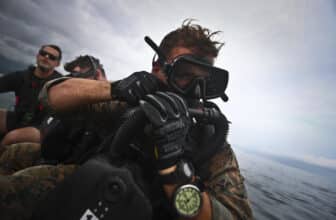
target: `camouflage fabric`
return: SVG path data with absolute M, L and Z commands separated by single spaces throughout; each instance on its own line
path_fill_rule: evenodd
M 0 175 L 8 175 L 13 173 L 19 170 L 35 165 L 37 161 L 41 158 L 40 144 L 34 143 L 20 143 L 11 145 L 5 147 L 5 151 L 1 154 L 0 159 Z
M 247 197 L 247 193 L 244 184 L 244 179 L 240 172 L 237 160 L 233 151 L 232 150 L 230 145 L 226 145 L 224 149 L 213 157 L 210 161 L 208 168 L 210 172 L 210 176 L 209 180 L 205 183 L 206 187 L 206 191 L 209 193 L 212 207 L 212 218 L 215 220 L 220 220 L 253 219 L 252 211 L 250 203 Z
M 60 165 L 56 166 L 48 165 L 41 165 L 28 168 L 17 172 L 9 176 L 0 176 L 0 220 L 21 220 L 30 219 L 33 211 L 39 201 L 43 200 L 47 193 L 55 187 L 57 183 L 61 182 L 67 176 L 73 173 L 76 168 L 76 165 Z

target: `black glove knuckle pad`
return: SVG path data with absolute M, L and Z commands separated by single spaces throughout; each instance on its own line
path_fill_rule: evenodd
M 183 148 L 185 137 L 189 128 L 188 119 L 188 111 L 183 99 L 174 93 L 165 92 L 156 92 L 155 94 L 146 96 L 140 103 L 140 105 L 153 127 L 152 134 L 157 150 L 158 155 L 157 162 L 158 169 L 168 167 L 174 164 L 177 160 L 184 152 Z
M 113 86 L 111 90 L 111 96 L 114 97 L 114 96 L 121 100 L 125 101 L 131 104 L 137 104 L 139 100 L 145 97 L 146 95 L 156 91 L 158 88 L 158 81 L 155 76 L 147 72 L 143 71 L 139 72 L 136 72 L 122 80 Z

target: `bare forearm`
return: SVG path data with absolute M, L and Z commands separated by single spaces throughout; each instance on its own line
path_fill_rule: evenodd
M 110 83 L 106 81 L 99 81 L 75 78 L 73 79 L 66 80 L 63 82 L 55 85 L 50 88 L 48 92 L 48 98 L 50 106 L 56 111 L 64 111 L 73 109 L 82 105 L 90 104 L 105 101 L 111 100 L 110 89 Z

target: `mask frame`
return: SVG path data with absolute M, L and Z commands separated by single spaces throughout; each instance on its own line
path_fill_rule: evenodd
M 166 58 L 157 45 L 147 36 L 145 38 L 146 43 L 157 53 L 158 57 L 157 62 L 162 66 L 163 70 L 167 77 L 169 86 L 179 93 L 185 95 L 189 95 L 197 96 L 198 91 L 200 92 L 200 96 L 205 100 L 221 97 L 224 102 L 228 101 L 228 97 L 225 93 L 228 83 L 229 77 L 229 73 L 227 70 L 213 66 L 213 65 L 205 60 L 195 56 L 191 55 L 182 55 L 175 58 L 172 63 L 168 63 Z M 174 69 L 180 62 L 185 62 L 191 64 L 208 71 L 208 76 L 204 77 L 194 77 L 189 85 L 184 88 L 182 88 L 175 82 L 174 77 Z
M 91 65 L 91 68 L 87 71 L 83 73 L 79 72 L 70 72 L 70 76 L 78 78 L 85 78 L 94 77 L 92 78 L 97 79 L 97 75 L 96 73 L 99 68 L 99 67 L 95 61 L 94 61 L 93 57 L 89 55 L 86 55 L 82 57 L 88 57 L 89 61 Z M 72 64 L 70 63 L 66 63 L 64 67 L 64 69 L 72 69 L 76 66 L 75 64 L 77 63 Z M 72 65 L 74 66 L 69 66 Z

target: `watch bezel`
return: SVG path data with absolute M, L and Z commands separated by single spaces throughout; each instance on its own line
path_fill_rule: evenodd
M 191 218 L 197 216 L 199 213 L 203 204 L 203 200 L 202 196 L 201 191 L 196 185 L 192 184 L 186 184 L 184 185 L 180 185 L 182 186 L 178 187 L 174 193 L 173 200 L 173 206 L 178 215 L 182 216 L 183 217 Z M 187 188 L 190 188 L 196 191 L 198 194 L 200 201 L 199 206 L 196 212 L 192 214 L 186 214 L 181 212 L 176 205 L 176 199 L 179 193 L 180 193 Z

